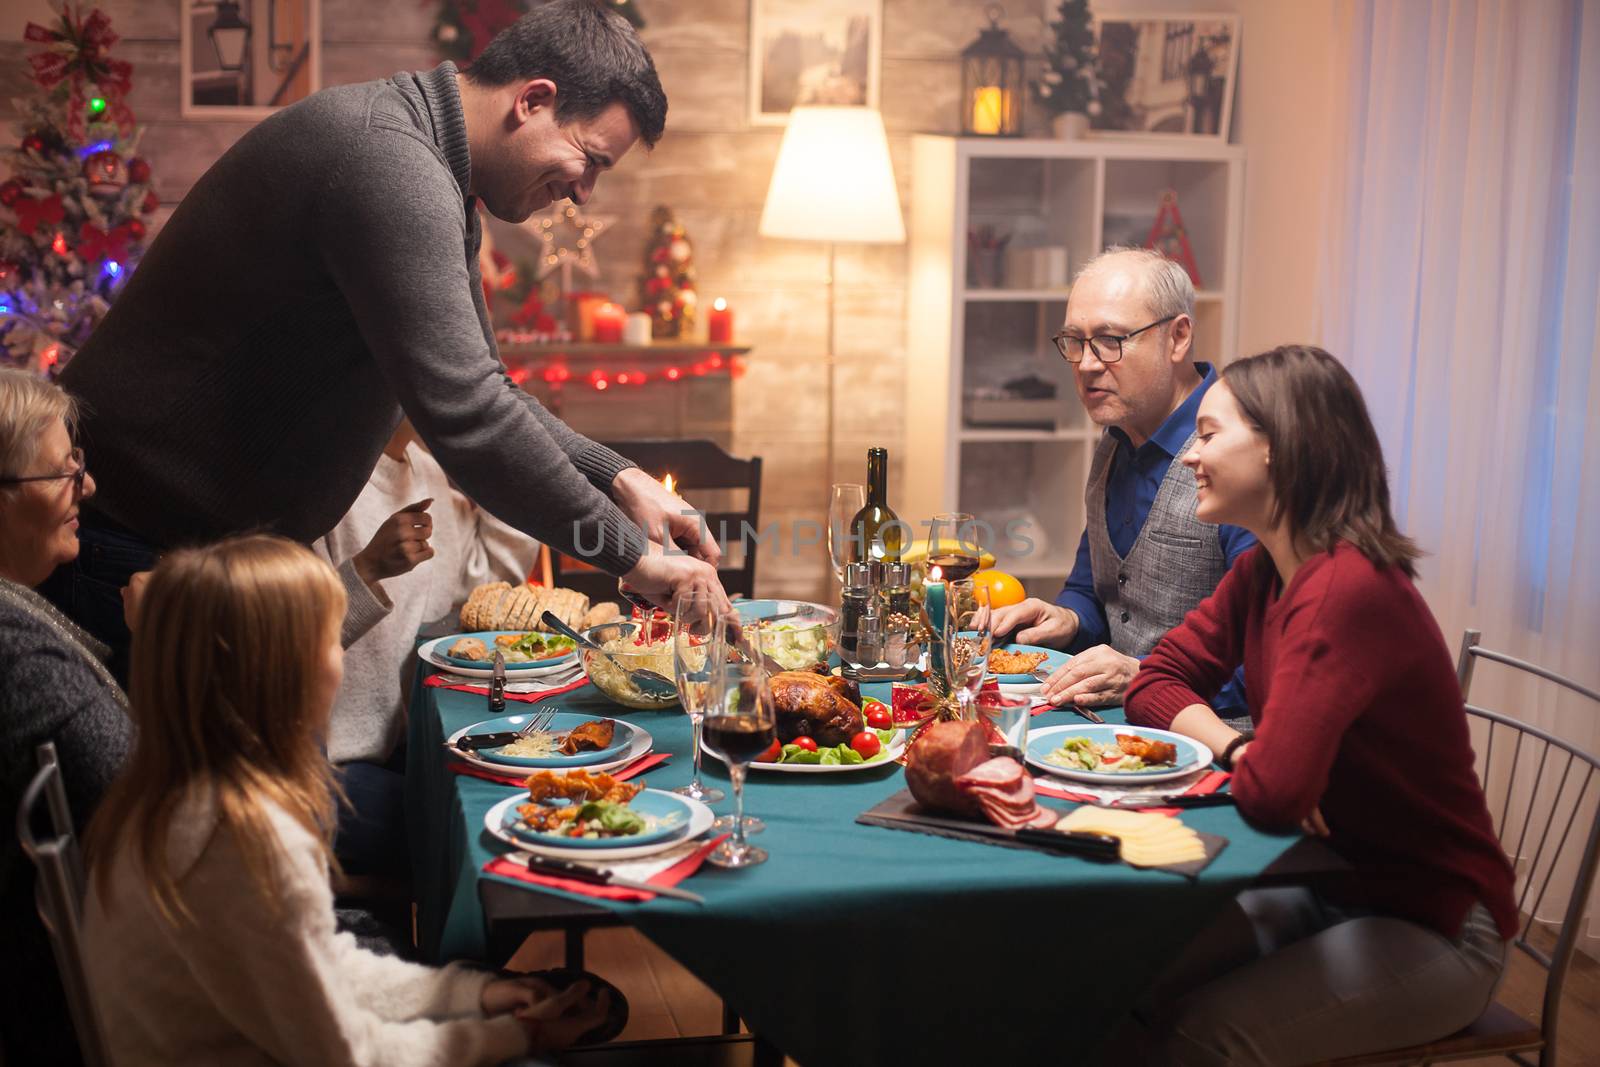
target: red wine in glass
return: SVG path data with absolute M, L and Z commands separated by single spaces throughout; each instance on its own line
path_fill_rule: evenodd
M 946 553 L 928 557 L 927 561 L 930 568 L 936 566 L 940 568 L 943 580 L 947 582 L 959 581 L 970 577 L 979 569 L 981 561 L 979 556 L 960 553 Z
M 731 763 L 748 764 L 772 745 L 775 738 L 775 726 L 770 720 L 763 723 L 758 716 L 707 716 L 703 723 L 704 739 L 708 748 Z

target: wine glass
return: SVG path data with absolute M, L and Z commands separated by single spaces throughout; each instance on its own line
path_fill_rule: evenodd
M 705 718 L 706 745 L 727 763 L 735 797 L 732 839 L 723 842 L 708 855 L 707 861 L 719 867 L 736 868 L 759 864 L 769 858 L 766 851 L 747 842 L 743 803 L 743 788 L 748 764 L 773 744 L 776 738 L 774 701 L 767 673 L 760 663 L 754 660 L 723 657 L 714 670 L 713 699 Z
M 964 718 L 977 718 L 973 710 L 987 670 L 987 660 L 993 644 L 992 619 L 989 587 L 977 585 L 971 578 L 948 583 L 948 609 L 953 637 L 950 655 L 946 657 L 946 672 L 951 691 L 964 711 Z
M 828 543 L 830 556 L 836 579 L 842 582 L 846 565 L 852 561 L 851 523 L 857 513 L 865 507 L 866 499 L 865 486 L 853 483 L 837 483 L 832 486 L 828 516 Z
M 972 514 L 964 513 L 941 513 L 933 517 L 929 535 L 928 566 L 939 566 L 946 581 L 957 581 L 969 577 L 979 569 L 982 549 L 979 534 L 979 524 Z
M 671 791 L 708 804 L 724 799 L 725 795 L 720 789 L 705 787 L 701 781 L 701 751 L 700 742 L 703 718 L 712 698 L 713 673 L 717 661 L 725 656 L 727 623 L 718 617 L 714 601 L 708 593 L 692 593 L 679 599 L 675 609 L 672 636 L 674 677 L 681 705 L 692 721 L 693 773 L 691 783 Z

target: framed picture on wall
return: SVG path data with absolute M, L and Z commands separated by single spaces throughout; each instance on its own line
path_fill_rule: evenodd
M 185 118 L 260 119 L 317 91 L 320 80 L 320 0 L 181 0 L 181 113 Z
M 750 93 L 750 122 L 755 125 L 784 125 L 792 107 L 804 105 L 852 105 L 879 106 L 882 23 L 882 0 L 751 0 Z
M 1099 113 L 1091 116 L 1091 129 L 1104 134 L 1197 137 L 1224 142 L 1228 140 L 1238 60 L 1240 20 L 1235 14 L 1119 15 L 1098 20 Z

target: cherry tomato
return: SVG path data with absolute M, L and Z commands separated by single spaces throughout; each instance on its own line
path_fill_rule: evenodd
M 772 745 L 756 757 L 756 762 L 778 762 L 782 753 L 782 742 L 775 740 Z
M 893 715 L 889 708 L 881 703 L 871 703 L 865 711 L 865 719 L 868 726 L 874 729 L 892 729 L 894 724 Z
M 818 747 L 814 739 L 804 734 L 793 739 L 791 743 L 811 752 L 817 751 Z
M 851 741 L 851 747 L 865 759 L 869 759 L 878 754 L 881 747 L 880 738 L 873 732 L 869 730 L 864 730 L 853 737 Z

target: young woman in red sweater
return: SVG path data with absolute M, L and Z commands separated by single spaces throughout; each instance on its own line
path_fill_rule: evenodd
M 1354 379 L 1331 355 L 1315 347 L 1287 346 L 1229 365 L 1198 409 L 1196 446 L 1182 459 L 1196 474 L 1200 520 L 1244 526 L 1260 542 L 1145 660 L 1125 696 L 1128 722 L 1176 730 L 1205 742 L 1233 764 L 1233 794 L 1243 817 L 1267 829 L 1306 830 L 1312 866 L 1338 869 L 1302 887 L 1251 890 L 1193 946 L 1140 1013 L 1170 1063 L 1291 1064 L 1399 1047 L 1444 1037 L 1474 1020 L 1492 998 L 1517 921 L 1512 871 L 1497 843 L 1477 776 L 1455 669 L 1443 636 L 1413 582 L 1418 551 L 1393 523 L 1379 442 Z M 1240 735 L 1221 721 L 1206 703 L 1243 663 L 1254 731 Z

